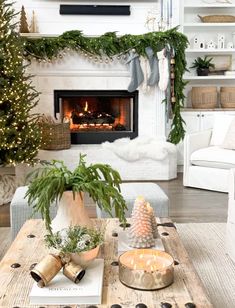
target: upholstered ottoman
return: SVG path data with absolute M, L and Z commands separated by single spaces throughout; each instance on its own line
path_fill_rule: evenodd
M 161 217 L 169 217 L 169 200 L 167 196 L 163 191 L 157 184 L 153 183 L 131 183 L 124 183 L 120 185 L 122 194 L 127 204 L 128 209 L 126 213 L 126 217 L 130 217 L 133 205 L 136 198 L 141 195 L 141 196 L 145 197 L 146 201 L 148 201 L 154 209 L 156 216 Z M 96 207 L 97 213 L 97 217 L 101 218 L 105 218 L 109 217 L 107 213 L 100 209 L 98 205 Z M 114 211 L 113 214 L 115 217 Z
M 17 188 L 10 205 L 10 209 L 11 231 L 11 235 L 13 240 L 27 219 L 36 218 L 41 218 L 41 217 L 40 213 L 34 213 L 33 217 L 32 216 L 34 209 L 28 205 L 28 202 L 26 198 L 25 200 L 25 195 L 27 191 L 28 187 L 24 186 Z M 54 217 L 56 213 L 56 206 L 54 205 L 55 206 L 51 206 L 51 211 L 52 217 Z

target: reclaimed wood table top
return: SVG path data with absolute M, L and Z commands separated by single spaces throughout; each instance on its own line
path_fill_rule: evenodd
M 199 307 L 206 308 L 212 306 L 200 279 L 198 276 L 173 224 L 169 219 L 157 219 L 159 225 L 158 230 L 166 251 L 172 255 L 175 261 L 175 274 L 174 283 L 167 288 L 155 291 L 141 291 L 131 289 L 125 286 L 119 281 L 118 274 L 118 267 L 117 236 L 118 232 L 122 230 L 117 219 L 94 219 L 98 226 L 106 226 L 105 238 L 105 242 L 101 250 L 101 257 L 104 257 L 105 261 L 103 288 L 102 305 L 96 305 L 100 308 L 107 308 L 114 304 L 118 304 L 125 308 L 134 308 L 139 303 L 144 303 L 148 308 L 167 307 L 184 308 Z M 32 266 L 43 258 L 48 253 L 48 249 L 44 245 L 43 237 L 46 232 L 42 220 L 28 220 L 22 228 L 6 254 L 0 264 L 0 308 L 26 308 L 30 307 L 34 308 L 42 306 L 29 304 L 29 294 L 34 282 L 29 273 Z M 44 307 L 73 307 L 87 308 L 91 305 L 71 305 L 67 306 L 63 305 L 52 305 L 48 306 L 42 305 Z M 19 267 L 13 268 L 11 264 L 19 264 Z M 168 303 L 173 306 L 164 306 L 163 303 Z

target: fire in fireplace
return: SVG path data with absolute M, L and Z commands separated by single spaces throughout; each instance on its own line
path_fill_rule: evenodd
M 138 134 L 138 92 L 130 93 L 126 91 L 81 91 L 67 90 L 65 91 L 55 90 L 55 115 L 64 121 L 69 121 L 70 125 L 72 143 L 100 143 L 104 141 L 112 141 L 118 138 L 125 137 L 135 138 Z

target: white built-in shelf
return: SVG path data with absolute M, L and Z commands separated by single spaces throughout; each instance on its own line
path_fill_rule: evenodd
M 194 81 L 201 80 L 235 80 L 235 75 L 231 76 L 223 75 L 218 75 L 202 76 L 193 76 L 185 75 L 184 78 L 184 80 L 191 81 L 196 80 Z
M 192 4 L 187 4 L 189 5 L 185 5 L 184 8 L 235 8 L 235 4 L 204 4 L 200 5 Z
M 48 38 L 48 37 L 50 38 L 57 37 L 63 34 L 64 33 L 56 34 L 40 33 L 20 33 L 20 36 L 28 38 L 36 39 L 43 38 Z M 85 35 L 85 37 L 98 37 L 98 35 Z
M 58 34 L 51 34 L 35 33 L 20 33 L 20 36 L 30 38 L 41 38 L 46 37 L 44 38 L 49 37 L 57 37 L 60 35 Z
M 188 48 L 186 51 L 186 53 L 195 53 L 212 54 L 228 54 L 235 53 L 235 49 L 207 49 L 192 49 Z
M 235 23 L 200 23 L 195 22 L 193 23 L 184 23 L 183 26 L 186 27 L 205 27 L 203 28 L 210 27 L 235 27 Z

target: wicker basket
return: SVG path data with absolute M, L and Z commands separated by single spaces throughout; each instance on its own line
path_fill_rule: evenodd
M 47 123 L 41 123 L 42 135 L 42 142 L 41 149 L 48 150 L 58 150 L 67 149 L 71 147 L 70 123 L 55 123 L 51 124 Z
M 235 87 L 221 87 L 220 94 L 221 107 L 224 108 L 235 108 Z
M 218 99 L 217 91 L 217 87 L 192 87 L 191 96 L 192 107 L 196 109 L 211 109 L 216 108 L 217 104 L 217 97 Z
M 234 23 L 235 21 L 235 16 L 229 15 L 214 15 L 202 16 L 198 15 L 198 16 L 204 24 L 205 23 Z

